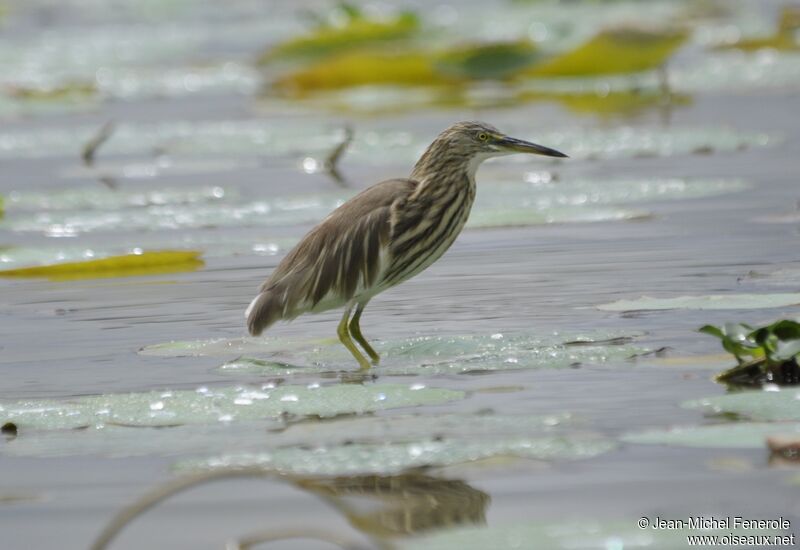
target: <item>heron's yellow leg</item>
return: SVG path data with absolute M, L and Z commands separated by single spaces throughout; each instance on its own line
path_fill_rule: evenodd
M 378 364 L 381 358 L 364 337 L 361 332 L 360 325 L 360 318 L 366 304 L 358 304 L 355 312 L 349 323 L 349 333 L 362 347 L 370 357 L 374 365 Z
M 348 331 L 348 322 L 352 307 L 346 308 L 343 316 L 337 328 L 337 333 L 341 342 L 351 353 L 358 362 L 360 366 L 361 370 L 368 370 L 371 366 L 367 359 L 366 359 L 353 342 Z

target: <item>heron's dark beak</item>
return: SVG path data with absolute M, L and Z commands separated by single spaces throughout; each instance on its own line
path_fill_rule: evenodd
M 568 155 L 562 153 L 556 150 L 512 137 L 504 136 L 494 143 L 502 149 L 512 152 L 527 153 L 560 158 L 568 158 Z

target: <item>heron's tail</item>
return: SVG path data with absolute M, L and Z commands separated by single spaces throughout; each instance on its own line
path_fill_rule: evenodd
M 273 289 L 264 291 L 254 298 L 248 307 L 245 313 L 249 333 L 254 336 L 258 336 L 267 328 L 281 318 L 284 310 L 283 300 L 280 299 L 280 293 Z

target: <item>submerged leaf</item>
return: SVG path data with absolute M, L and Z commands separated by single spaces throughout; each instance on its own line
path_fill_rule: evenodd
M 596 306 L 599 310 L 620 312 L 629 311 L 685 309 L 696 310 L 721 310 L 773 308 L 800 305 L 800 293 L 752 294 L 732 294 L 697 296 L 685 296 L 670 298 L 654 298 L 646 296 L 632 300 L 621 300 Z
M 684 31 L 654 31 L 630 28 L 603 31 L 576 49 L 557 56 L 527 70 L 526 74 L 532 76 L 573 76 L 596 75 L 641 72 L 659 67 L 687 40 L 688 34 Z
M 53 280 L 66 280 L 92 278 L 121 277 L 144 275 L 150 275 L 195 270 L 203 266 L 204 262 L 200 258 L 201 252 L 186 250 L 161 250 L 159 251 L 148 251 L 137 254 L 129 254 L 105 258 L 30 267 L 0 270 L 0 277 L 26 278 L 33 277 L 43 277 Z
M 437 404 L 464 398 L 464 392 L 429 387 L 416 389 L 407 385 L 391 384 L 376 384 L 365 386 L 353 384 L 319 386 L 237 387 L 210 388 L 202 387 L 196 390 L 166 391 L 88 396 L 62 400 L 24 400 L 13 402 L 0 402 L 0 422 L 12 421 L 22 428 L 48 430 L 110 425 L 141 426 L 168 426 L 268 419 L 275 419 L 285 414 L 308 416 L 331 417 L 343 414 L 355 414 L 395 408 Z

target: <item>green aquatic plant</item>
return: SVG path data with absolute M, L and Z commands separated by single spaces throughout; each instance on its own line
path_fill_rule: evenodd
M 451 49 L 435 57 L 433 64 L 439 73 L 472 80 L 489 79 L 503 79 L 511 77 L 543 55 L 529 42 L 524 40 L 483 44 L 467 44 L 463 46 Z
M 724 349 L 734 356 L 738 365 L 717 375 L 716 379 L 721 382 L 745 384 L 761 384 L 765 382 L 772 382 L 782 384 L 800 384 L 800 323 L 793 320 L 781 320 L 771 324 L 757 328 L 743 323 L 728 323 L 722 326 L 705 325 L 699 331 L 719 338 Z

